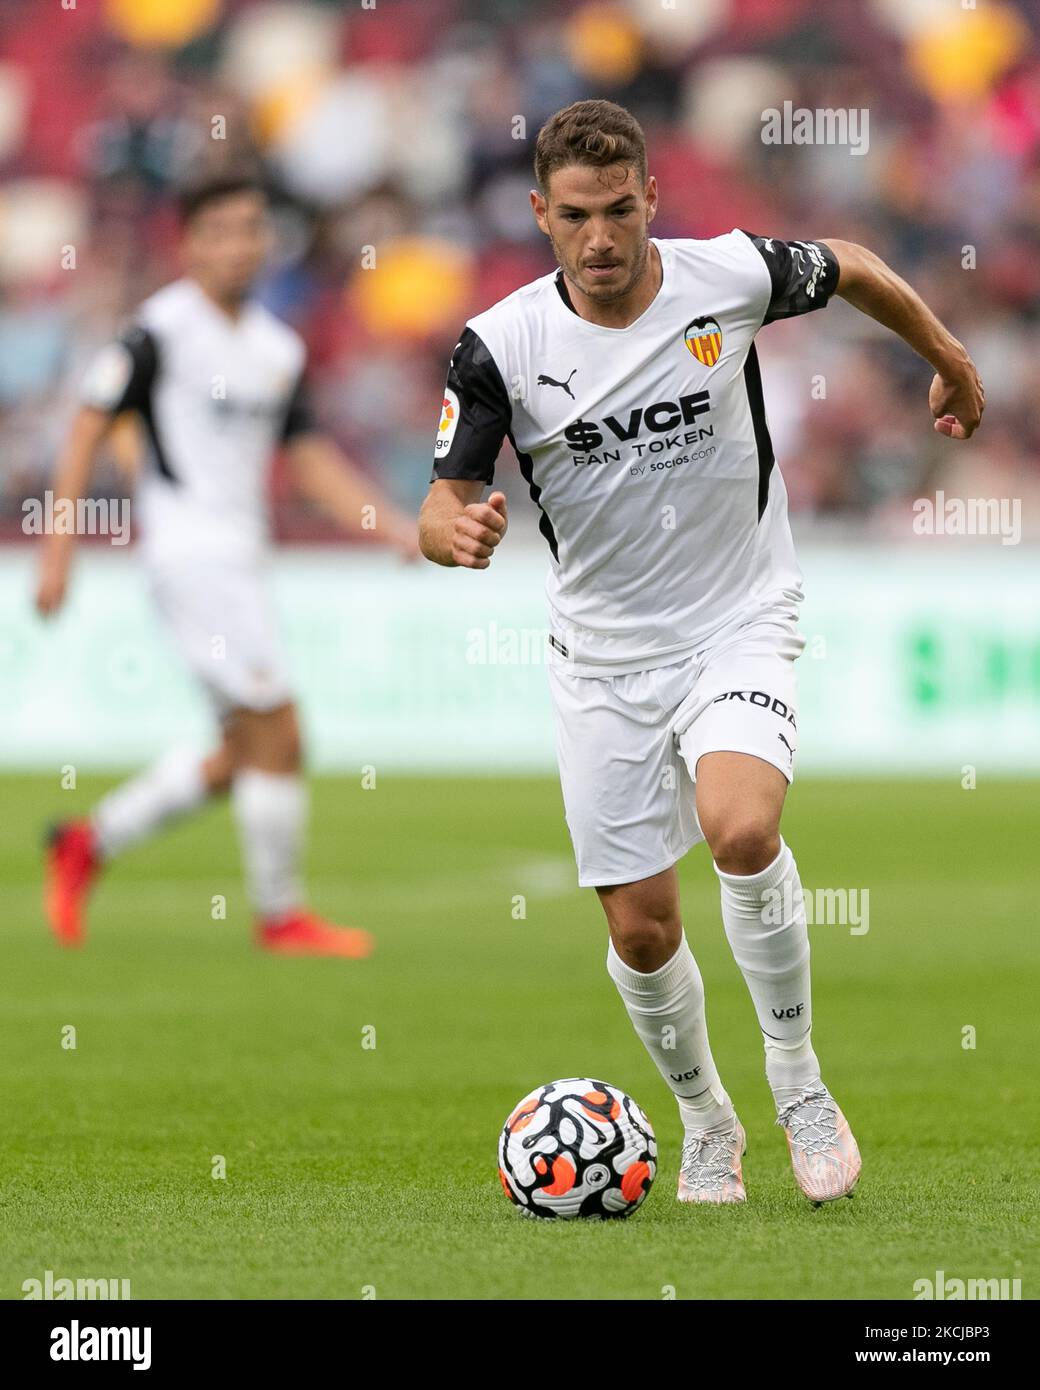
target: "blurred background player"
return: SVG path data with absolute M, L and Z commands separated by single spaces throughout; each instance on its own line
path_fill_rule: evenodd
M 85 497 L 96 455 L 117 416 L 133 411 L 141 421 L 147 458 L 138 478 L 135 512 L 140 532 L 139 549 L 155 603 L 185 662 L 204 686 L 222 726 L 221 744 L 204 760 L 176 748 L 104 797 L 88 818 L 64 823 L 53 830 L 47 861 L 46 908 L 53 932 L 67 946 L 83 940 L 85 900 L 100 869 L 130 847 L 229 789 L 261 947 L 281 953 L 361 957 L 373 948 L 367 932 L 330 925 L 305 907 L 299 871 L 307 815 L 298 721 L 267 586 L 267 480 L 273 453 L 283 445 L 294 484 L 350 534 L 367 528 L 407 559 L 416 556 L 415 524 L 349 463 L 313 420 L 304 385 L 306 350 L 297 333 L 248 296 L 270 250 L 266 193 L 252 177 L 227 175 L 204 182 L 183 197 L 184 276 L 144 301 L 129 328 L 100 353 L 88 371 L 54 479 L 55 498 Z M 66 594 L 75 536 L 56 532 L 44 541 L 36 603 L 42 615 L 55 613 Z

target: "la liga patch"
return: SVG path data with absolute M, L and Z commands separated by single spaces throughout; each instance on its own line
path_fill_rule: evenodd
M 444 395 L 441 414 L 435 446 L 435 460 L 445 456 L 450 449 L 458 423 L 460 412 L 458 397 L 452 389 L 446 387 Z

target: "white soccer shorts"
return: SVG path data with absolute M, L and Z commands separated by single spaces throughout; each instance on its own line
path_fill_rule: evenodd
M 671 866 L 703 838 L 696 815 L 694 789 L 698 759 L 705 753 L 726 750 L 750 754 L 776 766 L 791 783 L 797 744 L 795 662 L 806 642 L 793 620 L 758 618 L 729 631 L 713 645 L 670 665 L 630 674 L 601 678 L 578 677 L 568 672 L 565 662 L 548 664 L 555 719 L 557 752 L 567 824 L 572 838 L 581 886 L 601 886 L 642 880 Z
M 293 699 L 265 569 L 259 564 L 211 564 L 202 559 L 175 567 L 168 563 L 147 566 L 146 572 L 157 607 L 184 661 L 203 686 L 220 720 L 238 708 L 266 712 Z

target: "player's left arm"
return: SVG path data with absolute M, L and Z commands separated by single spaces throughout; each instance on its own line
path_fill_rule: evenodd
M 419 558 L 417 523 L 398 508 L 366 474 L 350 460 L 328 435 L 316 428 L 291 434 L 284 444 L 294 486 L 298 493 L 315 503 L 348 534 L 379 540 L 395 549 L 404 558 L 411 560 Z
M 828 238 L 822 240 L 837 260 L 839 272 L 836 294 L 898 335 L 936 370 L 928 395 L 936 431 L 952 439 L 968 439 L 979 426 L 985 405 L 985 393 L 976 368 L 964 346 L 950 333 L 912 287 L 875 254 L 859 244 Z

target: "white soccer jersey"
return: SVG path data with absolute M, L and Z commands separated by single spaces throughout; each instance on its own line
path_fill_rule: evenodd
M 163 288 L 141 305 L 130 328 L 101 352 L 86 375 L 80 395 L 85 404 L 116 414 L 132 409 L 141 416 L 150 454 L 137 485 L 135 512 L 145 559 L 178 561 L 190 554 L 233 563 L 256 560 L 267 538 L 267 479 L 273 451 L 280 442 L 313 426 L 302 388 L 306 352 L 300 336 L 257 303 L 245 303 L 236 322 L 217 307 L 194 280 L 186 277 Z
M 433 477 L 490 482 L 503 437 L 509 436 L 541 517 L 539 525 L 552 553 L 547 583 L 552 648 L 574 673 L 592 676 L 632 672 L 676 661 L 734 621 L 770 612 L 796 613 L 803 592 L 787 519 L 786 489 L 774 463 L 753 339 L 762 324 L 824 306 L 838 283 L 838 262 L 825 243 L 764 238 L 737 229 L 711 240 L 653 240 L 661 256 L 664 277 L 657 296 L 637 320 L 622 330 L 584 321 L 571 307 L 561 270 L 540 278 L 468 321 L 451 361 L 436 445 Z

